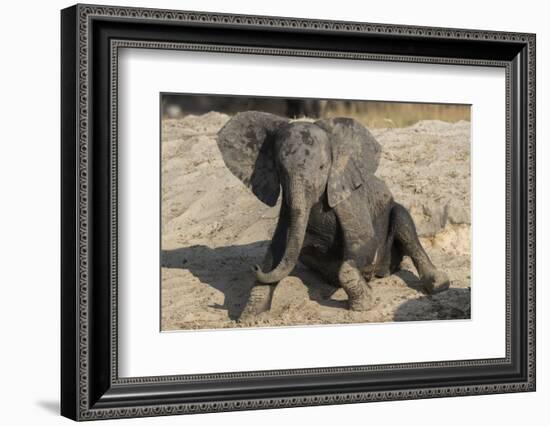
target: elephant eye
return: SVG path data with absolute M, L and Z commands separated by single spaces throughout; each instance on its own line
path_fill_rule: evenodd
M 320 166 L 320 170 L 324 169 L 324 164 L 321 164 Z

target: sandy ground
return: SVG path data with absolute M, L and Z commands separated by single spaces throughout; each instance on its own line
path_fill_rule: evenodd
M 470 122 L 461 121 L 453 124 L 437 121 L 423 121 L 407 128 L 371 130 L 384 149 L 377 175 L 386 181 L 398 202 L 410 209 L 425 248 L 435 264 L 448 273 L 452 281 L 450 290 L 433 296 L 422 293 L 413 265 L 407 257 L 398 274 L 371 282 L 377 306 L 367 312 L 352 312 L 347 309 L 347 297 L 343 290 L 327 285 L 318 275 L 299 264 L 293 274 L 279 283 L 275 291 L 271 310 L 246 323 L 236 321 L 245 305 L 253 282 L 252 265 L 261 262 L 276 223 L 278 207 L 270 208 L 261 203 L 245 186 L 226 169 L 215 141 L 215 134 L 228 119 L 227 115 L 212 112 L 201 116 L 162 120 L 162 300 L 161 313 L 163 330 L 233 327 L 400 321 L 470 318 Z

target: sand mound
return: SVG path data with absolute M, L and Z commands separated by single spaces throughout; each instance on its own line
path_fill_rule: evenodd
M 244 307 L 253 282 L 250 266 L 261 261 L 276 223 L 278 207 L 269 208 L 254 197 L 226 168 L 215 141 L 215 135 L 230 117 L 212 111 L 206 115 L 162 120 L 162 330 L 200 328 L 420 320 L 454 318 L 468 318 L 470 314 L 470 141 L 470 123 L 462 121 L 452 124 L 439 121 L 423 121 L 407 128 L 376 129 L 372 131 L 383 147 L 381 163 L 377 175 L 386 181 L 397 200 L 411 211 L 424 245 L 435 264 L 445 269 L 453 282 L 450 291 L 431 297 L 423 295 L 412 263 L 406 259 L 399 274 L 371 282 L 377 303 L 372 310 L 363 313 L 349 312 L 345 293 L 326 284 L 314 273 L 299 264 L 293 275 L 280 282 L 275 291 L 271 311 L 263 314 L 250 323 L 242 324 L 234 322 Z

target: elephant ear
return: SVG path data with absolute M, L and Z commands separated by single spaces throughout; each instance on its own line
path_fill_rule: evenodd
M 288 123 L 288 119 L 283 118 L 273 114 L 255 111 L 249 111 L 237 114 L 223 126 L 217 135 L 217 143 L 225 163 L 229 170 L 247 186 L 251 189 L 254 194 L 265 204 L 272 206 L 276 204 L 280 191 L 280 184 L 273 154 L 273 146 L 274 134 L 278 128 Z
M 332 118 L 316 121 L 315 124 L 324 129 L 330 137 L 332 153 L 332 162 L 327 185 L 328 204 L 333 207 L 350 196 L 352 192 L 363 184 L 369 176 L 374 174 L 378 167 L 381 153 L 381 146 L 372 135 L 369 130 L 352 118 Z

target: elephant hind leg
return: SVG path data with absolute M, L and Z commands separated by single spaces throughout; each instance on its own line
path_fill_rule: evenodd
M 239 317 L 239 322 L 244 322 L 253 319 L 260 314 L 269 310 L 271 306 L 272 299 L 276 284 L 264 284 L 256 282 L 251 289 L 248 300 Z M 279 263 L 282 258 L 284 253 L 287 234 L 287 228 L 286 223 L 288 220 L 288 212 L 284 202 L 281 206 L 279 218 L 272 240 L 264 257 L 261 268 L 265 271 L 271 270 Z
M 404 256 L 401 245 L 395 243 L 395 235 L 394 222 L 390 219 L 386 241 L 384 245 L 383 256 L 380 261 L 376 266 L 374 275 L 379 278 L 386 277 L 398 271 Z
M 449 288 L 450 282 L 446 273 L 437 269 L 433 264 L 419 241 L 415 226 L 412 218 L 407 210 L 401 205 L 396 203 L 392 209 L 391 216 L 391 224 L 394 234 L 394 242 L 397 251 L 396 254 L 399 255 L 399 250 L 404 255 L 411 257 L 426 291 L 432 293 L 443 291 Z M 398 256 L 394 260 L 400 260 Z
M 383 278 L 393 274 L 399 270 L 402 261 L 404 256 L 403 251 L 400 245 L 395 243 L 392 237 L 390 242 L 389 240 L 384 259 L 382 260 L 380 264 L 376 265 L 375 276 L 378 278 Z

